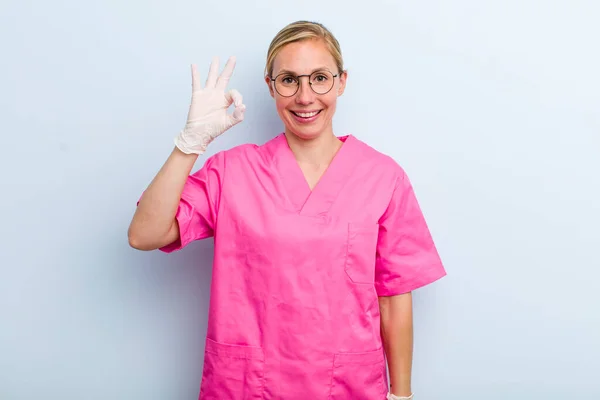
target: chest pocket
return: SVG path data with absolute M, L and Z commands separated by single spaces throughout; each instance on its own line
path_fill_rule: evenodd
M 375 279 L 375 267 L 378 237 L 379 231 L 379 225 L 372 222 L 350 222 L 348 226 L 347 247 L 345 263 L 345 272 L 353 283 L 360 284 L 373 284 Z

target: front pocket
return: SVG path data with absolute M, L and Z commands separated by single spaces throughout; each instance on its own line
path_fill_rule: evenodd
M 357 223 L 353 222 L 348 224 L 347 250 L 345 266 L 345 270 L 352 282 L 357 283 L 373 284 L 375 277 L 375 267 L 378 237 L 379 231 L 379 225 L 375 223 Z
M 383 348 L 375 351 L 360 353 L 339 353 L 334 356 L 334 362 L 331 387 L 330 400 L 367 399 L 384 399 L 388 391 L 385 378 L 386 374 L 386 366 Z
M 225 399 L 262 399 L 264 387 L 264 351 L 259 347 L 224 344 L 207 338 L 200 395 L 200 400 Z

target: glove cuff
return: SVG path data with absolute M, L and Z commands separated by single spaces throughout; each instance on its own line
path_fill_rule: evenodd
M 196 154 L 200 155 L 204 153 L 209 145 L 213 139 L 210 135 L 199 135 L 190 133 L 184 128 L 174 139 L 174 143 L 177 148 L 181 151 L 186 154 Z
M 387 400 L 413 400 L 414 397 L 414 393 L 407 397 L 397 396 L 392 394 L 388 392 L 387 396 Z

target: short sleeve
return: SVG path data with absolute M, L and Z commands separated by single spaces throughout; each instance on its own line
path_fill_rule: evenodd
M 176 214 L 176 218 L 178 222 L 180 238 L 174 242 L 159 249 L 164 252 L 168 253 L 180 250 L 193 241 L 212 237 L 214 233 L 224 177 L 224 164 L 225 152 L 219 152 L 208 158 L 202 167 L 187 178 Z
M 379 221 L 380 225 L 377 248 L 375 278 L 375 286 L 378 296 L 390 296 L 409 292 L 429 284 L 443 277 L 446 273 L 409 179 L 401 168 L 389 205 Z

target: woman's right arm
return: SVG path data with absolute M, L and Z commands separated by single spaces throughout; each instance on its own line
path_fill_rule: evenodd
M 208 145 L 221 134 L 244 119 L 245 106 L 240 93 L 235 90 L 224 92 L 235 67 L 235 58 L 231 57 L 226 64 L 220 76 L 218 76 L 218 58 L 214 57 L 212 61 L 204 89 L 200 84 L 196 65 L 192 65 L 192 98 L 185 127 L 175 139 L 175 147 L 167 160 L 142 195 L 128 230 L 129 245 L 140 250 L 154 250 L 172 243 L 181 238 L 176 216 L 185 184 L 198 157 L 205 152 Z M 232 103 L 236 106 L 231 115 L 226 112 Z
M 198 157 L 196 153 L 186 154 L 175 147 L 167 160 L 142 195 L 128 230 L 128 237 L 130 246 L 139 250 L 154 250 L 167 245 L 179 239 L 179 227 L 175 217 L 185 183 Z

